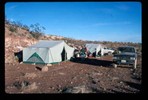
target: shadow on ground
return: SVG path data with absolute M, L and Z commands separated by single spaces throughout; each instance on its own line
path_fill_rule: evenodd
M 141 84 L 135 83 L 133 82 L 123 81 L 125 85 L 123 86 L 117 86 L 113 89 L 115 90 L 111 90 L 112 92 L 117 93 L 138 93 L 142 92 L 142 88 Z
M 141 90 L 142 86 L 141 88 L 141 84 L 130 82 L 126 81 L 124 82 L 132 88 L 139 90 Z
M 102 60 L 90 58 L 83 58 L 85 59 L 81 58 L 75 58 L 71 60 L 72 62 L 84 64 L 94 65 L 99 66 L 107 67 L 111 67 L 113 62 L 111 61 L 106 60 Z

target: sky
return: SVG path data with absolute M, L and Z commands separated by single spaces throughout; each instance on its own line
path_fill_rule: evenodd
M 139 2 L 123 2 L 119 1 L 121 2 L 7 2 L 5 5 L 5 14 L 6 18 L 12 21 L 19 21 L 24 24 L 29 26 L 32 24 L 39 23 L 40 25 L 45 27 L 44 33 L 48 35 L 48 34 L 62 36 L 77 39 L 94 41 L 98 41 L 127 42 L 142 43 L 142 4 Z

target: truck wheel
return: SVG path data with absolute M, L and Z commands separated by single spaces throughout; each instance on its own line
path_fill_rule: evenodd
M 108 55 L 111 55 L 111 52 L 108 52 Z
M 117 68 L 117 64 L 113 64 L 113 67 L 116 68 Z

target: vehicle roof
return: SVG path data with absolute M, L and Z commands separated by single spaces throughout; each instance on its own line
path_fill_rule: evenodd
M 136 48 L 133 46 L 121 46 L 117 48 L 127 47 L 130 48 Z

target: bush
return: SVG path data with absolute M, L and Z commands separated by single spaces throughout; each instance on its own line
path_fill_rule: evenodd
M 30 32 L 30 33 L 35 39 L 39 39 L 40 35 L 41 36 L 43 35 L 40 33 Z
M 39 37 L 44 35 L 43 30 L 45 30 L 45 28 L 39 25 L 41 24 L 37 23 L 35 24 L 31 24 L 29 30 L 30 28 L 30 33 L 34 38 L 38 39 Z
M 9 31 L 13 32 L 17 32 L 17 27 L 13 26 L 10 26 L 9 29 Z

